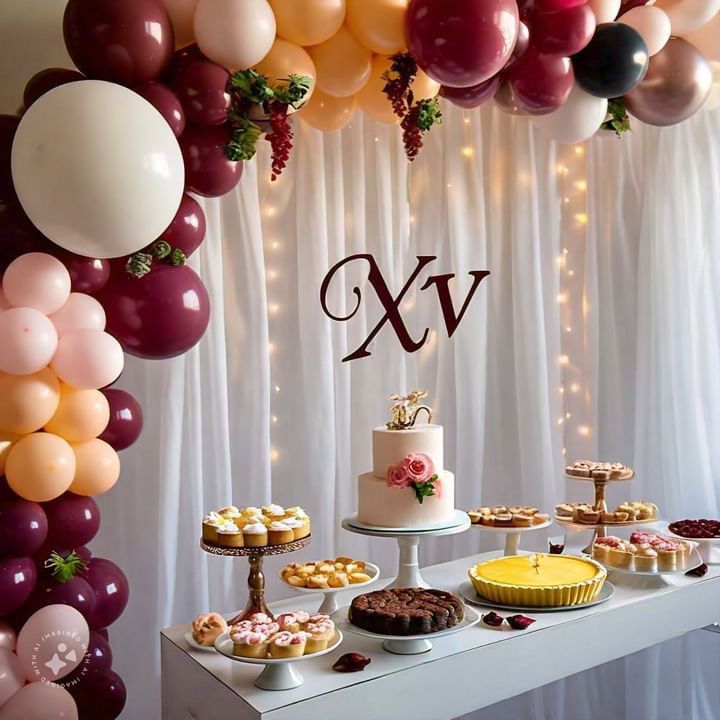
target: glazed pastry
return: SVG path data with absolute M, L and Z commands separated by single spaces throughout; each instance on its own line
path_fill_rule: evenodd
M 310 618 L 304 629 L 307 635 L 307 643 L 305 652 L 309 654 L 325 650 L 335 635 L 335 627 L 333 621 L 326 615 L 315 615 Z
M 283 522 L 273 521 L 267 526 L 268 544 L 273 545 L 278 545 L 290 543 L 294 540 L 294 533 L 293 529 Z
M 252 523 L 245 526 L 243 530 L 244 543 L 245 547 L 260 547 L 268 545 L 268 531 L 265 525 L 261 523 Z
M 491 514 L 500 515 L 504 515 L 508 513 L 508 508 L 505 506 L 495 506 L 491 507 Z
M 519 513 L 512 515 L 512 522 L 513 526 L 520 527 L 529 527 L 533 525 L 533 517 L 530 515 L 526 515 Z
M 205 543 L 216 544 L 218 541 L 218 529 L 226 520 L 218 513 L 213 511 L 204 516 L 202 523 L 202 538 Z
M 600 512 L 600 523 L 611 524 L 616 522 L 615 517 L 615 512 Z
M 555 510 L 556 516 L 564 518 L 572 518 L 574 513 L 574 507 L 570 504 L 564 503 L 562 504 L 556 505 Z
M 482 513 L 478 511 L 468 511 L 468 515 L 470 518 L 472 524 L 480 524 L 483 517 Z
M 307 579 L 307 588 L 328 589 L 329 587 L 329 576 L 325 575 L 318 574 L 309 576 Z
M 269 635 L 263 632 L 246 629 L 231 630 L 230 635 L 233 645 L 233 655 L 244 657 L 259 658 L 267 657 L 268 651 L 268 647 Z
M 222 547 L 233 548 L 242 548 L 244 544 L 243 532 L 233 521 L 229 521 L 217 528 L 218 539 L 217 543 Z
M 507 527 L 512 526 L 513 520 L 513 516 L 508 512 L 503 513 L 495 513 L 495 527 Z
M 487 526 L 494 526 L 496 519 L 496 515 L 491 513 L 485 515 L 483 514 L 481 524 Z
M 305 651 L 308 634 L 302 631 L 296 632 L 281 631 L 273 636 L 270 640 L 269 645 L 269 653 L 271 658 L 283 658 L 298 657 L 303 655 Z
M 635 556 L 635 570 L 640 571 L 655 571 L 657 568 L 657 552 L 650 547 L 640 548 Z
M 366 563 L 347 557 L 337 557 L 337 558 L 303 564 L 297 563 L 291 563 L 282 570 L 281 576 L 287 583 L 296 587 L 304 587 L 322 589 L 345 587 L 351 584 L 366 583 L 373 579 L 365 572 Z
M 221 635 L 228 630 L 228 625 L 224 618 L 219 614 L 211 611 L 210 613 L 198 615 L 192 622 L 192 638 L 199 644 L 206 647 L 212 647 L 216 639 Z

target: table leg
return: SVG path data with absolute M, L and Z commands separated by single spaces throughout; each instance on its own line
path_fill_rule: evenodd
M 409 535 L 397 538 L 399 550 L 399 561 L 398 574 L 395 580 L 387 587 L 420 587 L 427 588 L 431 586 L 424 581 L 420 572 L 418 549 L 420 541 L 420 536 L 416 535 Z

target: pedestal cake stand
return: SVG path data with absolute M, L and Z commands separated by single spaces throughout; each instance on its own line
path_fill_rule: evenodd
M 265 556 L 281 555 L 299 550 L 307 546 L 311 539 L 309 535 L 304 538 L 285 544 L 256 547 L 229 548 L 212 545 L 201 540 L 200 545 L 203 551 L 213 555 L 227 557 L 248 557 L 250 568 L 248 579 L 249 598 L 246 607 L 238 615 L 227 622 L 231 625 L 237 623 L 255 613 L 261 612 L 273 617 L 266 604 L 264 596 L 265 582 L 263 571 L 263 561 Z
M 521 534 L 543 529 L 549 527 L 553 522 L 552 517 L 546 521 L 539 524 L 526 527 L 516 527 L 510 526 L 502 527 L 488 526 L 477 523 L 472 525 L 472 527 L 487 532 L 505 534 L 504 556 L 518 555 Z
M 439 536 L 456 534 L 466 531 L 471 525 L 469 517 L 464 511 L 455 510 L 453 518 L 449 522 L 426 527 L 400 528 L 386 528 L 368 525 L 357 520 L 357 515 L 349 516 L 342 521 L 342 527 L 349 532 L 374 537 L 395 538 L 399 548 L 399 562 L 397 576 L 387 587 L 420 587 L 427 588 L 431 587 L 423 578 L 420 572 L 418 550 L 421 538 L 429 536 Z

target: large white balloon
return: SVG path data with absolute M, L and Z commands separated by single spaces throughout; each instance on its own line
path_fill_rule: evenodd
M 671 24 L 667 14 L 657 6 L 646 5 L 633 8 L 618 18 L 618 22 L 625 24 L 637 30 L 647 45 L 648 55 L 653 56 L 662 49 L 670 38 L 671 30 Z
M 587 93 L 576 84 L 571 91 L 567 100 L 561 107 L 549 114 L 545 115 L 530 116 L 531 122 L 550 138 L 560 143 L 576 143 L 587 139 L 596 133 L 607 114 L 608 99 L 593 96 Z
M 105 258 L 129 255 L 154 241 L 168 226 L 177 212 L 184 191 L 184 163 L 178 143 L 166 121 L 149 102 L 125 87 L 104 81 L 87 80 L 61 86 L 45 94 L 30 107 L 20 122 L 12 147 L 12 173 L 14 185 L 22 206 L 35 226 L 57 245 L 83 256 Z
M 665 11 L 669 17 L 672 28 L 672 34 L 676 36 L 683 36 L 700 28 L 711 20 L 720 10 L 720 0 L 656 0 L 655 5 Z

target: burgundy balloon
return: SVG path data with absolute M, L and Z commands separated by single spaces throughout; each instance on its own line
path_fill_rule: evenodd
M 405 31 L 408 48 L 420 67 L 433 79 L 445 86 L 452 87 L 470 87 L 489 79 L 502 69 L 509 59 L 515 44 L 518 30 L 519 14 L 517 0 L 410 0 L 405 20 Z
M 111 445 L 118 452 L 131 446 L 138 438 L 142 432 L 143 424 L 142 408 L 136 399 L 127 391 L 116 388 L 107 388 L 102 391 L 110 404 L 110 419 L 108 425 L 100 438 Z
M 228 111 L 230 107 L 230 95 L 227 90 L 230 73 L 224 68 L 209 61 L 191 61 L 184 64 L 175 74 L 173 80 L 173 87 L 180 101 L 189 121 L 197 125 L 205 126 L 212 125 L 221 125 L 227 121 Z
M 92 615 L 97 602 L 94 590 L 84 578 L 77 575 L 66 582 L 61 582 L 53 577 L 45 577 L 39 580 L 36 588 L 28 602 L 29 609 L 31 614 L 48 605 L 59 604 L 69 605 L 79 611 L 88 622 Z
M 8 264 L 22 254 L 38 251 L 44 252 L 49 249 L 50 243 L 31 223 L 20 206 L 12 200 L 4 200 L 0 198 L 0 272 L 4 271 Z
M 79 720 L 115 720 L 122 712 L 126 703 L 126 688 L 121 678 L 114 671 L 108 670 L 83 679 L 83 681 L 67 688 L 75 700 L 78 711 Z
M 494 97 L 495 104 L 505 113 L 518 116 L 527 116 L 528 112 L 521 108 L 519 103 L 513 91 L 508 82 L 504 81 L 500 85 Z
M 35 589 L 37 582 L 37 572 L 34 561 L 28 557 L 6 559 L 0 562 L 0 617 L 9 614 L 19 609 L 29 598 Z
M 473 109 L 478 107 L 493 98 L 501 81 L 500 75 L 496 76 L 474 86 L 466 88 L 455 88 L 442 86 L 440 90 L 440 95 L 459 107 L 466 109 Z
M 143 97 L 155 107 L 168 123 L 173 133 L 179 137 L 185 129 L 186 120 L 184 111 L 177 95 L 169 88 L 158 82 L 149 81 L 136 86 L 132 89 Z
M 168 85 L 172 85 L 173 80 L 176 74 L 188 63 L 196 61 L 208 61 L 208 59 L 202 52 L 196 44 L 192 44 L 176 50 L 165 73 L 165 78 Z
M 520 110 L 533 114 L 547 114 L 560 107 L 566 101 L 573 86 L 573 69 L 569 58 L 540 54 L 533 48 L 504 74 Z
M 16 115 L 10 115 L 2 114 L 0 117 L 0 201 L 15 201 L 16 197 L 12 180 L 10 162 L 12 146 L 15 134 L 20 121 L 20 117 Z
M 164 359 L 178 356 L 188 351 L 202 338 L 209 322 L 210 306 L 207 290 L 199 276 L 187 265 L 176 267 L 169 265 L 160 265 L 150 273 L 138 279 L 124 273 L 115 274 L 98 296 L 106 311 L 108 332 L 117 338 L 127 353 L 148 359 Z
M 23 102 L 26 109 L 30 107 L 36 100 L 49 91 L 59 86 L 73 82 L 81 81 L 85 79 L 84 75 L 76 70 L 65 68 L 48 68 L 35 74 L 26 84 L 23 95 Z
M 96 602 L 92 613 L 88 620 L 89 627 L 94 630 L 107 627 L 118 619 L 126 607 L 129 596 L 129 586 L 127 578 L 119 567 L 110 560 L 102 558 L 93 558 L 83 575 L 94 591 Z
M 200 127 L 188 126 L 179 140 L 185 164 L 187 189 L 199 195 L 207 197 L 220 197 L 231 191 L 239 182 L 243 169 L 243 161 L 232 161 L 227 157 L 225 149 L 233 136 L 227 126 L 218 126 Z
M 105 640 L 109 642 L 109 634 L 107 628 L 103 628 L 92 632 L 95 632 L 105 639 Z
M 174 219 L 158 240 L 167 242 L 174 249 L 180 249 L 189 258 L 204 240 L 206 229 L 206 222 L 205 215 L 200 205 L 192 196 L 185 194 L 182 199 L 179 209 Z
M 526 54 L 529 49 L 531 44 L 530 39 L 531 39 L 529 25 L 524 19 L 519 22 L 517 39 L 515 47 L 507 64 L 506 68 L 513 64 Z
M 89 258 L 64 251 L 52 253 L 61 260 L 69 272 L 71 279 L 71 288 L 73 292 L 93 294 L 102 289 L 108 281 L 110 276 L 110 262 L 105 259 Z
M 580 51 L 588 44 L 594 33 L 596 24 L 595 15 L 589 5 L 585 4 L 564 10 L 536 13 L 532 20 L 532 34 L 534 46 L 538 52 L 550 55 L 563 56 L 570 56 Z
M 62 684 L 65 688 L 69 689 L 87 681 L 95 675 L 111 670 L 113 658 L 110 646 L 107 640 L 101 633 L 91 630 L 89 634 L 88 647 L 82 662 L 73 672 L 63 678 Z
M 558 11 L 567 10 L 585 4 L 588 0 L 534 0 L 535 8 L 538 11 Z
M 57 498 L 44 504 L 44 508 L 49 524 L 49 531 L 47 537 L 48 544 L 58 548 L 74 548 L 85 545 L 95 537 L 100 527 L 100 512 L 96 502 L 93 498 L 67 492 Z
M 11 557 L 31 556 L 42 546 L 48 536 L 48 517 L 40 504 L 15 497 L 0 500 L 0 556 Z
M 65 43 L 73 62 L 89 78 L 106 80 L 129 86 L 158 78 L 166 68 L 174 52 L 174 36 L 170 19 L 160 0 L 69 0 L 65 10 L 63 25 Z

